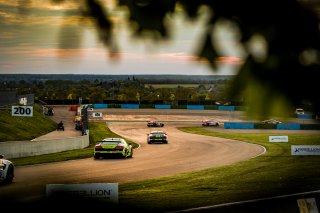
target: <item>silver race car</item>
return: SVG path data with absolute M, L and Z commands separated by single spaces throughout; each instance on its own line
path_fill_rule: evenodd
M 3 155 L 0 155 L 0 183 L 12 183 L 14 176 L 14 164 L 10 161 L 6 159 L 5 160 Z

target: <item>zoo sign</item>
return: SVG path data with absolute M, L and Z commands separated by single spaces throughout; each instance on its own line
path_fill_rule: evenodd
M 12 106 L 12 116 L 25 116 L 32 117 L 33 115 L 33 106 Z

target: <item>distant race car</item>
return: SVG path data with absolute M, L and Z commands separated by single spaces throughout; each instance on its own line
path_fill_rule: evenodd
M 304 109 L 300 108 L 298 108 L 295 110 L 295 114 L 305 114 Z
M 12 183 L 14 176 L 14 164 L 10 161 L 6 159 L 5 160 L 3 155 L 0 155 L 0 183 Z
M 162 127 L 165 125 L 163 123 L 156 121 L 148 121 L 147 126 L 150 127 Z
M 202 122 L 202 126 L 218 126 L 221 124 L 217 121 L 211 120 L 203 120 Z
M 128 143 L 125 139 L 119 138 L 106 138 L 101 141 L 98 141 L 94 148 L 94 158 L 97 159 L 104 157 L 110 156 L 114 157 L 129 158 L 133 156 L 133 149 L 132 145 Z
M 164 131 L 158 130 L 160 131 L 152 131 L 151 133 L 147 134 L 147 142 L 148 144 L 155 143 L 168 143 L 168 136 Z
M 278 124 L 283 122 L 273 119 L 269 119 L 267 120 L 262 121 L 262 123 L 267 124 Z

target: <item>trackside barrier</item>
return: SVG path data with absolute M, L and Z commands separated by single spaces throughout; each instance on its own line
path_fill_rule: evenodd
M 165 104 L 163 105 L 155 105 L 154 108 L 157 109 L 171 109 L 171 105 L 167 105 Z
M 218 110 L 218 106 L 216 105 L 204 105 L 204 109 L 207 110 Z
M 138 109 L 139 109 L 139 104 L 121 104 L 121 108 Z
M 52 139 L 48 140 L 30 141 L 15 141 L 1 142 L 0 145 L 1 154 L 3 154 L 7 159 L 14 158 L 33 156 L 54 153 L 71 150 L 77 149 L 81 149 L 85 148 L 89 146 L 89 134 L 81 136 L 68 138 Z
M 171 109 L 187 109 L 187 105 L 171 105 Z
M 235 106 L 218 106 L 218 110 L 224 110 L 231 111 L 235 111 Z
M 187 109 L 194 110 L 204 110 L 204 106 L 202 105 L 187 105 Z
M 254 123 L 239 123 L 229 122 L 225 122 L 224 124 L 224 128 L 227 129 L 254 129 Z
M 224 124 L 224 128 L 227 129 L 269 129 L 288 130 L 320 130 L 320 124 L 301 124 L 297 123 L 285 124 L 284 123 L 278 124 L 271 124 L 251 123 L 244 123 L 238 122 L 240 123 L 234 122 L 225 122 Z
M 154 108 L 155 108 L 155 105 L 153 104 L 140 104 L 139 108 L 141 109 Z
M 301 129 L 301 125 L 299 124 L 287 124 L 279 123 L 281 124 L 277 124 L 277 128 L 275 129 L 279 129 L 292 130 L 299 130 Z
M 320 130 L 320 124 L 301 124 L 300 127 L 302 130 Z
M 246 109 L 244 108 L 243 108 L 235 106 L 226 106 L 206 105 L 180 105 L 160 104 L 154 104 L 156 105 L 150 104 L 92 104 L 94 108 L 98 109 L 109 108 L 126 108 L 135 109 L 146 108 L 165 109 L 181 109 L 200 110 L 221 110 L 234 111 L 238 110 L 242 111 Z
M 93 107 L 96 108 L 108 108 L 108 104 L 93 104 Z
M 306 119 L 313 119 L 315 116 L 312 114 L 297 114 L 296 116 L 297 118 Z

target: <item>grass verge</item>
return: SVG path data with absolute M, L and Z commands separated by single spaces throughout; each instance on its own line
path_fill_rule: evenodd
M 171 211 L 219 204 L 233 202 L 269 197 L 316 190 L 320 190 L 320 160 L 319 156 L 291 156 L 291 145 L 320 145 L 320 134 L 311 135 L 301 134 L 288 134 L 290 143 L 271 143 L 267 141 L 270 134 L 249 134 L 225 133 L 209 131 L 201 127 L 190 128 L 186 127 L 179 130 L 192 133 L 239 140 L 251 143 L 259 144 L 266 147 L 267 152 L 261 156 L 245 161 L 226 166 L 224 166 L 168 177 L 158 178 L 150 180 L 124 184 L 120 184 L 120 204 L 147 211 L 160 212 Z
M 0 129 L 1 127 L 0 136 L 0 142 L 7 141 L 15 141 L 30 140 L 34 138 L 55 130 L 57 125 L 54 121 L 47 117 L 42 114 L 39 109 L 39 106 L 35 104 L 33 111 L 33 117 L 13 116 L 12 117 L 10 105 L 7 110 L 0 110 Z

